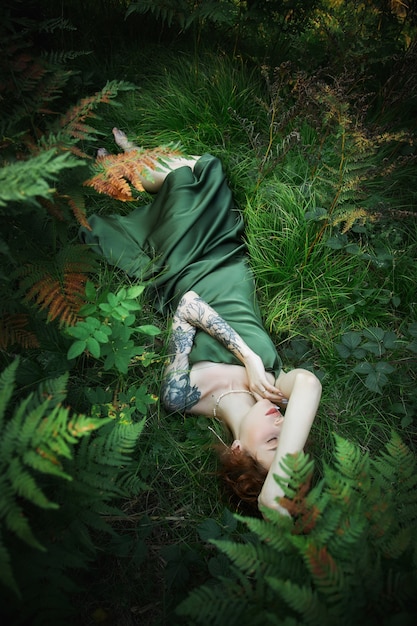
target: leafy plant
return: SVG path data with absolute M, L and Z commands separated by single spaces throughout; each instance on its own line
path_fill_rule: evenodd
M 230 26 L 236 13 L 236 8 L 235 3 L 228 1 L 218 2 L 211 0 L 199 0 L 195 3 L 188 0 L 164 0 L 163 2 L 147 0 L 139 0 L 141 1 L 131 3 L 127 11 L 126 18 L 133 13 L 138 13 L 143 14 L 150 13 L 163 23 L 166 22 L 169 27 L 174 23 L 184 30 L 186 30 L 196 23 L 200 25 L 205 21 L 216 24 L 226 24 Z
M 414 355 L 417 351 L 416 341 L 417 333 L 417 324 L 413 323 L 407 327 L 405 337 L 398 337 L 394 331 L 388 331 L 378 327 L 365 328 L 361 331 L 347 331 L 341 337 L 341 342 L 336 344 L 337 353 L 344 359 L 351 362 L 360 361 L 353 368 L 353 372 L 365 377 L 364 383 L 367 388 L 373 392 L 381 394 L 383 389 L 389 381 L 389 376 L 397 369 L 398 365 L 404 366 L 415 357 L 403 357 L 411 352 Z M 403 355 L 401 359 L 397 357 Z
M 313 466 L 312 461 L 304 454 L 286 458 L 285 465 L 290 480 L 287 486 L 280 480 L 286 494 L 279 502 L 290 511 L 293 517 L 288 518 L 264 509 L 265 520 L 238 517 L 252 532 L 245 542 L 214 539 L 209 541 L 234 564 L 225 577 L 219 573 L 208 583 L 192 591 L 177 611 L 179 615 L 195 624 L 259 624 L 263 623 L 320 625 L 325 624 L 380 624 L 411 623 L 417 607 L 414 591 L 417 580 L 416 485 L 416 457 L 394 433 L 385 449 L 373 459 L 347 440 L 337 437 L 333 463 L 324 467 L 322 477 L 309 491 L 308 486 Z
M 0 64 L 0 90 L 3 106 L 0 124 L 4 139 L 0 146 L 0 252 L 2 263 L 3 300 L 1 310 L 2 324 L 7 330 L 2 342 L 4 348 L 17 347 L 31 338 L 31 345 L 40 344 L 34 329 L 39 320 L 51 321 L 57 320 L 60 325 L 73 324 L 84 301 L 84 288 L 88 273 L 94 269 L 94 259 L 87 249 L 73 243 L 71 231 L 80 224 L 89 229 L 85 211 L 85 199 L 82 185 L 89 156 L 85 149 L 86 143 L 94 142 L 99 131 L 91 125 L 99 107 L 113 102 L 120 92 L 134 89 L 133 85 L 122 81 L 108 81 L 103 88 L 73 104 L 64 100 L 63 95 L 69 88 L 75 72 L 63 66 L 78 55 L 40 51 L 35 41 L 41 32 L 51 34 L 71 28 L 66 20 L 59 18 L 38 21 L 19 17 L 19 7 L 7 2 L 0 28 L 4 52 Z M 26 328 L 22 328 L 22 320 L 27 320 Z
M 147 150 L 136 148 L 129 150 L 117 155 L 106 154 L 98 157 L 92 169 L 96 171 L 93 177 L 84 182 L 85 186 L 93 187 L 97 191 L 120 201 L 132 201 L 136 199 L 132 194 L 131 186 L 139 192 L 144 191 L 142 178 L 151 178 L 150 171 L 158 169 L 158 163 L 163 163 L 165 158 L 182 154 L 173 146 L 160 147 Z
M 124 516 L 117 503 L 123 495 L 140 490 L 144 484 L 135 477 L 134 466 L 130 470 L 131 459 L 145 420 L 127 423 L 123 420 L 74 414 L 68 407 L 63 406 L 66 394 L 67 375 L 44 382 L 37 390 L 20 399 L 15 398 L 15 381 L 20 359 L 16 359 L 0 376 L 1 487 L 0 506 L 0 575 L 2 604 L 6 603 L 9 618 L 21 615 L 21 602 L 25 607 L 23 613 L 35 623 L 46 623 L 45 613 L 51 615 L 57 610 L 56 618 L 62 623 L 71 623 L 72 610 L 62 594 L 74 593 L 76 586 L 72 570 L 85 567 L 100 552 L 108 550 L 99 540 L 103 532 L 118 537 L 103 516 L 109 513 Z M 68 622 L 60 615 L 64 608 L 68 615 Z M 32 563 L 30 569 L 24 566 L 28 560 Z
M 72 449 L 79 439 L 105 425 L 106 421 L 95 419 L 82 415 L 71 416 L 69 409 L 61 406 L 60 402 L 65 396 L 66 376 L 46 382 L 38 391 L 30 394 L 15 407 L 11 416 L 7 415 L 15 384 L 15 375 L 20 360 L 16 359 L 0 376 L 1 476 L 1 519 L 2 533 L 11 532 L 28 545 L 39 550 L 46 550 L 33 533 L 25 511 L 28 503 L 43 509 L 56 509 L 60 506 L 46 495 L 38 474 L 56 476 L 65 480 L 73 480 L 65 470 L 63 460 L 72 458 Z M 13 573 L 10 555 L 2 538 L 2 562 L 0 570 L 2 582 L 19 594 L 18 586 Z
M 136 345 L 133 336 L 138 333 L 144 335 L 155 336 L 161 331 L 155 326 L 151 324 L 135 326 L 137 313 L 142 308 L 137 298 L 143 293 L 144 285 L 139 285 L 120 288 L 116 293 L 106 292 L 98 296 L 93 284 L 89 281 L 86 286 L 86 292 L 90 302 L 83 307 L 80 311 L 81 320 L 67 330 L 67 334 L 76 339 L 68 350 L 67 357 L 70 361 L 86 351 L 95 359 L 103 359 L 103 366 L 104 370 L 114 369 L 123 374 L 127 374 L 128 366 L 139 360 L 148 359 L 148 363 L 152 362 L 149 352 L 145 355 L 145 347 Z

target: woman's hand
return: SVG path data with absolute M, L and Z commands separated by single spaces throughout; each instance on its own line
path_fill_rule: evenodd
M 251 351 L 245 356 L 244 363 L 248 378 L 248 385 L 256 400 L 264 398 L 279 404 L 284 402 L 284 397 L 281 391 L 274 386 L 268 379 L 262 360 L 256 353 Z

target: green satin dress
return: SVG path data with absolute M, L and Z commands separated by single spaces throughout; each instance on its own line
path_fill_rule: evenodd
M 219 159 L 209 155 L 203 155 L 196 164 L 193 171 L 188 167 L 179 168 L 168 175 L 152 203 L 134 210 L 127 216 L 91 216 L 89 220 L 92 230 L 81 229 L 81 238 L 112 264 L 124 270 L 128 275 L 141 281 L 149 281 L 154 292 L 154 304 L 159 311 L 169 313 L 175 310 L 179 300 L 186 291 L 193 290 L 215 309 L 262 359 L 266 369 L 278 376 L 282 364 L 273 343 L 263 326 L 255 292 L 253 275 L 248 265 L 245 246 L 242 240 L 243 220 L 240 212 L 236 209 Z M 203 331 L 197 331 L 190 359 L 191 364 L 202 361 L 237 364 L 236 358 L 218 342 Z

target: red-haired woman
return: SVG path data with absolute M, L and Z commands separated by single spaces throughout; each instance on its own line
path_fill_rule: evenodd
M 221 420 L 231 432 L 233 443 L 221 455 L 224 479 L 241 500 L 286 512 L 277 503 L 282 493 L 273 476 L 283 474 L 279 464 L 285 455 L 302 450 L 307 440 L 320 401 L 321 385 L 314 373 L 298 368 L 284 373 L 274 345 L 263 326 L 255 292 L 255 286 L 242 239 L 243 221 L 241 213 L 236 209 L 219 160 L 211 155 L 199 157 L 171 157 L 148 172 L 141 170 L 141 181 L 146 190 L 156 194 L 154 202 L 125 216 L 93 216 L 89 219 L 92 231 L 83 230 L 82 238 L 115 265 L 137 279 L 150 281 L 156 308 L 165 313 L 173 313 L 168 365 L 165 369 L 161 397 L 166 410 L 203 415 Z M 113 129 L 116 143 L 125 150 L 136 149 L 121 131 Z M 279 407 L 285 407 L 285 417 Z

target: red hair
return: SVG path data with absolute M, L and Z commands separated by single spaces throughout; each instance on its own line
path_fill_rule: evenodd
M 248 513 L 258 512 L 258 497 L 266 477 L 267 471 L 254 457 L 244 450 L 232 449 L 226 446 L 216 446 L 219 456 L 221 466 L 218 473 L 223 482 L 230 501 L 240 508 L 246 509 Z

